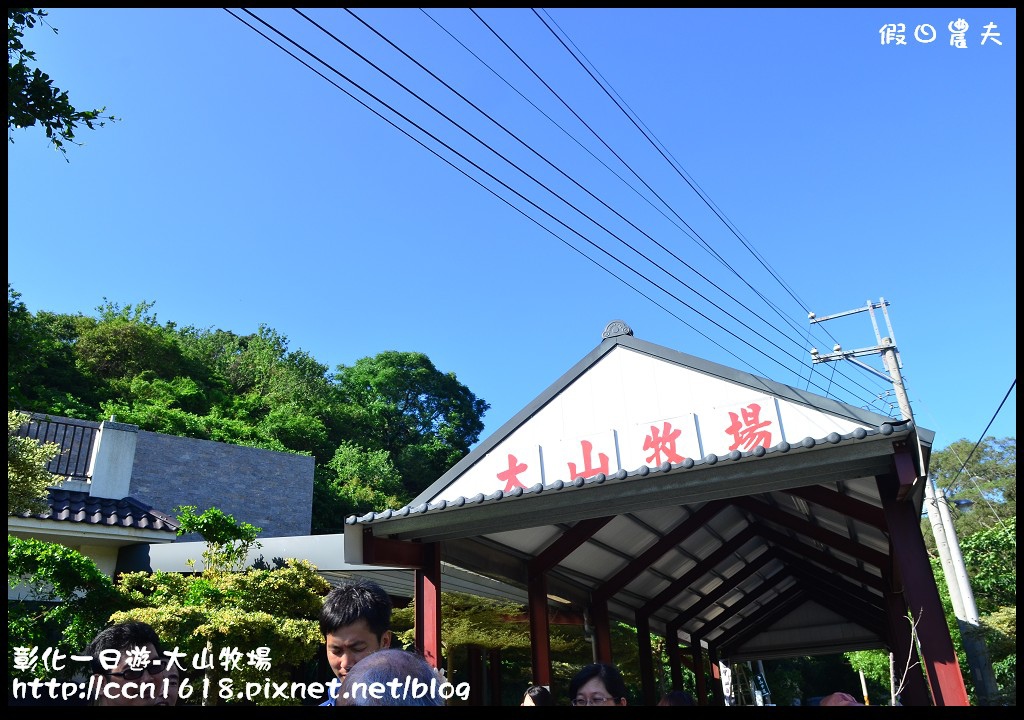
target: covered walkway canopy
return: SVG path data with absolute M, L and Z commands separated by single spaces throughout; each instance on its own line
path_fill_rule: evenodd
M 904 705 L 968 705 L 967 696 L 922 537 L 920 519 L 933 432 L 637 339 L 622 321 L 607 325 L 600 345 L 408 506 L 346 520 L 345 561 L 350 563 L 415 569 L 417 644 L 436 665 L 440 662 L 441 562 L 525 589 L 529 600 L 535 683 L 550 684 L 549 615 L 556 608 L 582 611 L 593 625 L 597 659 L 612 662 L 609 623 L 616 618 L 637 627 L 644 700 L 656 701 L 649 633 L 665 635 L 675 684 L 680 683 L 683 651 L 697 672 L 699 702 L 725 702 L 717 673 L 727 662 L 883 648 L 894 653 L 897 668 L 911 667 L 900 696 Z M 920 645 L 925 674 L 916 663 L 913 631 Z

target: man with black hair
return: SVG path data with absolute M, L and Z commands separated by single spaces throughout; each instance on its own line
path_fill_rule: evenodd
M 339 681 L 344 681 L 349 672 L 358 661 L 376 651 L 390 647 L 392 638 L 390 627 L 392 603 L 387 593 L 377 583 L 364 579 L 357 579 L 335 587 L 328 593 L 320 614 L 320 630 L 324 636 L 328 663 Z M 337 705 L 338 686 L 332 682 L 330 696 L 322 705 Z
M 167 660 L 163 655 L 159 637 L 150 625 L 137 621 L 127 621 L 109 626 L 100 632 L 85 649 L 85 655 L 89 656 L 93 677 L 89 684 L 90 691 L 96 694 L 93 704 L 101 706 L 135 706 L 174 705 L 177 698 L 176 689 L 173 695 L 168 691 L 169 681 L 164 682 Z

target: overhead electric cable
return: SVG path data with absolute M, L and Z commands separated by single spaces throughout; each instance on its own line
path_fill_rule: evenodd
M 586 64 L 580 61 L 576 55 L 565 43 L 561 38 L 540 15 L 537 10 L 531 8 L 535 14 L 548 29 L 563 45 L 566 49 L 588 73 L 591 77 L 605 92 L 612 101 L 637 128 L 659 152 L 662 156 L 677 172 L 683 179 L 705 203 L 712 211 L 733 233 L 770 274 L 788 292 L 794 301 L 803 308 L 804 312 L 810 312 L 809 308 L 799 299 L 795 295 L 776 273 L 747 242 L 746 240 L 733 230 L 732 226 L 718 211 L 714 204 L 710 202 L 703 192 L 698 190 L 694 183 L 689 178 L 688 173 L 680 172 L 682 166 L 676 167 L 659 147 L 660 143 L 655 143 L 652 139 L 645 131 L 622 106 L 616 99 L 607 89 L 604 84 L 595 77 L 590 71 Z M 730 269 L 736 272 L 716 251 L 715 255 Z M 565 34 L 560 27 L 559 30 Z M 751 289 L 756 291 L 752 286 Z M 607 87 L 611 87 L 609 83 Z
M 460 45 L 465 51 L 471 55 L 481 64 L 532 107 L 578 146 L 619 180 L 641 199 L 668 221 L 674 225 L 682 232 L 688 235 L 696 242 L 704 242 L 702 238 L 698 238 L 690 227 L 671 217 L 660 207 L 654 203 L 614 169 L 582 143 L 571 133 L 511 83 L 499 72 L 478 54 L 471 49 L 440 22 L 421 7 L 422 12 L 454 41 Z M 768 305 L 774 309 L 788 323 L 807 340 L 807 348 L 813 344 L 809 338 L 811 334 L 808 328 L 800 329 L 795 326 L 785 314 L 775 307 L 773 303 L 762 297 Z M 480 20 L 520 61 L 528 69 L 539 79 L 538 75 L 488 24 Z M 717 257 L 738 277 L 742 278 L 721 256 Z M 870 397 L 877 398 L 877 393 L 861 385 L 859 386 L 868 393 Z M 554 90 L 549 87 L 550 91 L 566 106 L 568 105 Z M 703 278 L 716 288 L 725 292 L 720 286 L 709 280 L 701 274 Z M 805 381 L 806 385 L 805 389 L 810 386 L 810 376 Z M 816 372 L 812 363 L 809 367 L 810 373 Z M 869 376 L 871 380 L 877 381 L 877 377 Z M 889 409 L 891 415 L 893 406 L 890 404 Z M 735 300 L 730 294 L 726 293 L 731 299 Z M 836 371 L 833 369 L 833 378 Z M 840 373 L 844 378 L 846 374 Z M 634 172 L 641 181 L 643 180 Z M 596 135 L 596 131 L 590 131 Z M 706 250 L 711 253 L 710 249 Z
M 408 59 L 518 142 L 525 148 L 657 246 L 739 305 L 739 301 L 669 249 L 616 210 L 516 135 L 505 126 L 402 49 L 372 26 L 346 7 L 347 12 Z M 793 355 L 698 291 L 666 268 L 573 206 L 578 211 L 643 258 L 699 297 L 757 336 L 800 364 L 801 360 Z M 508 162 L 567 204 L 571 204 L 552 190 L 478 138 L 409 88 L 300 11 L 296 12 L 376 69 L 429 107 Z
M 752 285 L 744 278 L 706 241 L 680 216 L 672 209 L 671 205 L 646 182 L 596 131 L 561 97 L 559 93 L 552 88 L 532 67 L 529 63 L 506 42 L 496 30 L 492 27 L 473 9 L 469 8 L 470 10 L 480 21 L 534 76 L 541 83 L 561 102 L 563 106 L 573 114 L 624 166 L 632 172 L 635 177 L 677 217 L 687 228 L 686 233 L 692 238 L 699 241 L 705 248 L 710 253 L 720 261 L 723 265 L 734 273 L 739 278 L 759 297 L 771 308 L 788 324 L 797 332 L 802 334 L 807 335 L 806 330 L 802 330 L 795 325 L 790 318 L 772 303 L 756 288 Z M 547 28 L 574 58 L 588 73 L 608 95 L 608 92 L 579 59 L 573 54 L 571 49 L 566 46 L 564 41 L 545 23 L 544 23 Z M 868 397 L 875 398 L 875 392 L 864 386 L 840 370 L 833 369 L 829 382 L 831 386 L 836 372 L 843 377 L 855 383 L 863 390 L 868 393 Z M 797 298 L 793 294 L 782 280 L 774 271 L 758 258 L 761 263 L 777 281 L 781 285 L 788 291 L 799 306 L 804 307 L 804 304 Z M 692 270 L 691 266 L 658 242 L 658 246 L 670 254 L 674 258 Z M 657 146 L 643 131 L 629 115 L 619 105 L 619 109 L 638 127 L 648 140 L 657 150 Z M 706 280 L 716 288 L 722 290 L 719 286 L 702 275 L 700 276 Z M 710 201 L 698 192 L 701 196 L 703 201 L 711 207 Z M 809 371 L 812 375 L 815 372 L 813 362 L 809 367 Z M 696 190 L 687 178 L 683 177 L 690 185 L 692 189 Z M 755 251 L 747 245 L 748 250 L 756 255 Z M 731 294 L 726 293 L 729 297 L 735 301 Z M 663 152 L 662 157 L 668 161 Z M 801 343 L 796 342 L 796 344 L 802 347 Z M 719 219 L 725 221 L 719 214 Z M 803 364 L 798 358 L 798 362 L 803 366 Z M 806 381 L 810 384 L 810 378 Z M 843 388 L 847 392 L 851 392 L 847 389 Z M 788 340 L 795 342 L 792 338 Z M 532 10 L 535 14 L 537 10 Z M 741 237 L 741 242 L 745 242 Z M 611 101 L 615 102 L 614 97 Z M 545 21 L 541 18 L 542 23 Z
M 448 144 L 442 141 L 406 116 L 398 111 L 393 107 L 375 95 L 371 93 L 365 88 L 356 83 L 332 66 L 298 43 L 293 40 L 276 28 L 275 28 L 265 21 L 246 10 L 244 11 L 266 26 L 312 57 L 336 74 L 343 78 L 373 99 L 378 102 L 403 119 L 434 140 L 442 145 L 450 151 L 454 153 L 480 171 L 485 174 L 493 180 L 501 185 L 524 201 L 528 203 L 558 223 L 578 236 L 589 244 L 621 265 L 631 272 L 641 277 L 643 277 L 640 273 L 609 252 L 605 249 L 584 236 L 580 233 L 540 206 L 509 186 L 508 184 L 502 181 L 492 174 L 483 169 L 480 165 L 472 161 L 467 157 L 453 148 Z M 401 86 L 408 92 L 409 92 L 415 96 L 422 102 L 426 104 L 443 117 L 454 124 L 479 142 L 493 152 L 510 164 L 539 185 L 547 190 L 553 195 L 557 197 L 582 215 L 596 224 L 598 223 L 595 220 L 575 206 L 570 203 L 532 176 L 524 171 L 516 165 L 489 146 L 485 143 L 481 141 L 456 123 L 449 117 L 435 108 L 410 90 L 404 86 Z M 706 315 L 690 305 L 677 296 L 667 290 L 663 287 L 652 281 L 648 281 L 660 290 L 674 299 L 681 304 L 689 308 L 706 319 L 709 323 L 710 322 L 750 347 L 752 349 L 784 367 L 777 359 L 765 353 L 736 335 Z M 622 240 L 606 229 L 606 231 L 614 237 L 625 244 L 650 262 L 653 262 L 641 253 L 640 253 Z M 726 351 L 731 355 L 741 360 L 745 364 L 749 364 L 730 351 Z M 346 47 L 348 46 L 332 35 L 333 39 Z M 389 78 L 393 81 L 401 85 L 398 81 L 388 75 Z M 375 65 L 374 66 L 378 71 L 383 73 L 383 71 Z M 346 48 L 358 55 L 360 55 L 350 48 Z M 690 327 L 694 327 L 688 323 L 683 323 Z M 720 347 L 722 347 L 719 343 L 712 341 L 713 342 Z M 307 17 L 303 15 L 308 21 L 313 22 Z M 641 293 L 645 298 L 650 299 L 649 297 Z M 705 337 L 710 340 L 707 336 L 702 333 L 701 334 Z M 388 121 L 390 124 L 394 125 L 394 122 Z M 417 140 L 418 143 L 422 145 L 423 143 Z M 662 309 L 666 309 L 664 307 L 659 305 Z M 506 199 L 505 203 L 509 203 Z M 493 190 L 488 189 L 493 193 Z M 517 208 L 521 213 L 523 212 Z M 364 105 L 366 104 L 359 101 Z M 321 28 L 321 30 L 327 31 Z M 673 314 L 674 317 L 678 317 Z M 327 34 L 331 35 L 329 32 Z
M 646 126 L 624 100 L 620 103 L 621 96 L 557 23 L 545 9 L 544 13 L 574 47 L 570 49 L 549 24 L 539 14 L 536 9 L 532 9 L 541 21 L 599 86 L 660 154 L 744 246 L 801 308 L 805 313 L 809 311 L 806 303 L 796 296 L 795 292 L 771 266 L 723 213 L 704 191 Z M 795 330 L 802 332 L 786 314 L 734 269 L 729 262 L 715 251 L 705 242 L 705 246 L 721 263 L 738 277 L 780 317 Z M 840 374 L 870 393 L 868 389 L 840 370 Z M 825 328 L 825 332 L 834 343 L 836 338 Z M 808 367 L 809 374 L 815 373 L 814 366 L 813 362 Z M 811 335 L 810 330 L 804 330 L 805 338 Z M 830 384 L 837 371 L 833 368 Z M 594 73 L 589 72 L 588 65 L 593 68 Z M 580 56 L 587 61 L 582 62 Z
M 471 180 L 561 242 L 608 274 L 634 291 L 701 336 L 756 372 L 763 373 L 673 312 L 638 288 L 619 276 L 547 227 L 502 196 L 459 167 L 372 107 L 332 80 L 242 18 L 232 13 L 230 9 L 223 8 L 230 15 L 342 92 L 450 166 Z M 302 46 L 244 8 L 245 12 L 269 27 L 311 56 L 316 57 Z
M 456 127 L 546 190 L 551 194 L 602 229 L 612 237 L 651 264 L 664 272 L 703 300 L 707 302 L 799 364 L 801 360 L 788 352 L 756 330 L 747 325 L 710 299 L 700 293 L 652 259 L 556 192 L 460 124 L 439 109 L 354 48 L 298 9 L 292 9 L 298 14 L 337 43 L 369 65 Z M 524 143 L 514 134 L 485 112 L 402 50 L 367 23 L 350 11 L 352 15 L 385 41 L 426 72 L 511 136 L 537 155 L 568 179 L 597 200 L 603 202 L 541 155 Z M 699 310 L 658 284 L 647 280 L 674 299 L 695 312 L 705 319 L 787 370 L 793 371 L 775 357 L 766 353 L 726 328 Z M 603 248 L 595 244 L 594 245 L 635 273 L 636 271 Z M 662 245 L 634 225 L 633 227 L 664 249 Z M 628 223 L 632 225 L 628 220 L 620 215 L 604 202 L 603 204 Z M 382 102 L 379 98 L 375 97 L 378 102 Z M 364 92 L 369 92 L 362 88 Z M 492 175 L 493 179 L 498 180 Z
M 391 111 L 492 179 L 520 198 L 558 223 L 624 267 L 645 280 L 644 276 L 604 249 L 511 187 L 447 144 L 345 75 L 281 31 L 243 7 L 243 11 L 273 31 Z M 508 204 L 558 239 L 565 243 L 561 238 L 505 199 L 458 167 L 361 100 L 345 90 L 258 30 L 225 8 L 228 13 L 287 53 L 308 68 L 312 70 L 375 114 L 462 173 Z M 767 375 L 690 324 L 641 292 L 642 296 L 650 300 L 691 329 L 761 375 L 767 377 Z M 680 299 L 656 283 L 650 283 L 677 301 L 696 312 L 700 313 Z M 637 289 L 612 273 L 618 279 L 632 289 Z M 568 245 L 573 249 L 594 261 L 572 245 Z M 753 348 L 770 359 L 775 360 L 758 349 Z
M 983 441 L 986 434 L 1001 410 L 1009 396 L 1014 390 L 1016 383 L 1015 377 L 1009 389 L 990 420 L 981 434 L 968 456 L 963 462 L 961 467 L 947 487 L 952 487 L 956 481 L 963 472 L 974 453 Z

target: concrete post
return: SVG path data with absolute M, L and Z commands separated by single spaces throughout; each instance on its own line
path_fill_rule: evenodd
M 89 472 L 91 478 L 90 495 L 104 498 L 121 499 L 130 495 L 130 484 L 138 436 L 138 426 L 108 420 L 101 423 L 96 439 L 95 447 L 90 461 Z

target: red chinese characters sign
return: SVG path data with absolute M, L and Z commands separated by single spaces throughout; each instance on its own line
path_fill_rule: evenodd
M 650 426 L 650 432 L 644 440 L 643 450 L 651 452 L 646 457 L 647 463 L 651 465 L 659 465 L 663 462 L 680 463 L 686 458 L 679 454 L 676 449 L 678 439 L 682 433 L 681 429 L 674 428 L 669 422 L 665 421 L 661 429 L 654 425 Z
M 516 456 L 512 454 L 508 454 L 507 458 L 508 462 L 508 468 L 496 474 L 498 479 L 506 484 L 503 489 L 504 492 L 510 492 L 514 487 L 527 488 L 519 481 L 518 476 L 526 471 L 529 467 L 527 463 L 522 463 L 517 460 Z
M 750 451 L 758 446 L 771 447 L 772 443 L 772 433 L 769 428 L 773 424 L 771 420 L 761 419 L 762 407 L 756 403 L 752 403 L 736 412 L 727 412 L 731 423 L 723 430 L 733 438 L 733 442 L 728 447 L 729 451 L 737 450 Z
M 719 407 L 702 414 L 700 425 L 704 434 L 704 447 L 699 440 L 697 416 L 692 414 L 636 425 L 622 432 L 610 430 L 565 441 L 553 448 L 524 448 L 523 452 L 501 452 L 492 463 L 492 488 L 508 492 L 517 487 L 526 489 L 538 482 L 549 484 L 557 480 L 571 481 L 579 477 L 589 478 L 601 473 L 609 476 L 623 467 L 631 471 L 643 465 L 657 467 L 665 463 L 680 464 L 689 457 L 698 458 L 711 453 L 722 454 L 736 450 L 748 452 L 759 446 L 770 447 L 781 432 L 774 399 L 760 396 L 747 404 Z
M 622 467 L 632 470 L 643 465 L 658 466 L 666 462 L 675 464 L 699 455 L 694 416 L 690 415 L 635 426 L 624 432 L 606 431 L 566 441 L 554 447 L 546 447 L 538 453 L 531 448 L 524 448 L 522 452 L 497 452 L 490 465 L 493 478 L 491 488 L 508 492 L 517 487 L 527 489 L 541 476 L 547 485 L 559 479 L 568 482 L 580 477 L 589 478 L 601 473 L 611 475 Z M 539 458 L 544 460 L 542 469 Z

